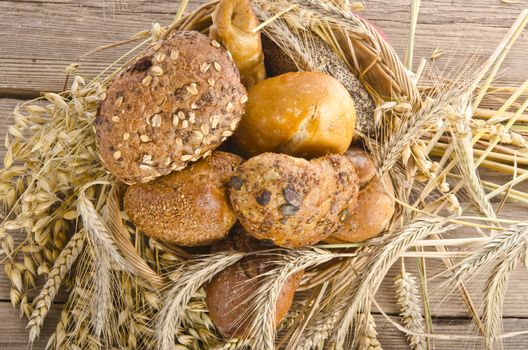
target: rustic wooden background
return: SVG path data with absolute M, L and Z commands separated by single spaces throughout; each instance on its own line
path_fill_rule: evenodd
M 42 91 L 61 91 L 64 80 L 63 69 L 82 54 L 98 46 L 125 39 L 135 32 L 150 27 L 153 22 L 168 24 L 179 6 L 177 0 L 0 0 L 0 134 L 4 134 L 12 119 L 11 112 L 16 105 L 24 100 L 39 96 Z M 452 65 L 473 55 L 483 62 L 494 49 L 522 9 L 527 7 L 528 1 L 493 0 L 465 1 L 443 0 L 423 0 L 416 39 L 416 58 L 429 57 L 435 48 L 442 48 L 445 53 L 438 61 L 440 66 Z M 407 40 L 410 0 L 377 0 L 366 2 L 363 15 L 372 20 L 386 32 L 398 53 L 403 56 Z M 8 282 L 2 272 L 0 276 L 0 349 L 26 349 L 28 345 L 24 322 L 10 305 Z M 528 330 L 528 273 L 524 270 L 516 273 L 509 286 L 509 295 L 505 302 L 504 327 L 506 331 Z M 455 293 L 447 299 L 433 297 L 434 327 L 436 332 L 451 334 L 467 334 L 471 324 L 461 298 Z M 501 82 L 516 86 L 527 78 L 528 35 L 524 34 L 507 60 L 501 73 Z M 376 315 L 380 341 L 385 349 L 408 349 L 405 338 L 380 315 Z M 81 73 L 89 77 L 106 66 L 119 55 L 120 49 L 100 53 L 81 61 Z M 394 267 L 378 294 L 377 299 L 392 318 L 397 319 L 398 312 L 394 305 L 394 291 L 392 279 L 399 271 Z M 466 348 L 480 348 L 470 341 L 434 341 L 435 349 Z M 57 307 L 48 317 L 43 337 L 33 349 L 41 349 L 54 326 L 58 314 Z M 528 208 L 510 202 L 502 212 L 505 217 L 525 217 Z M 506 340 L 506 349 L 528 349 L 528 335 Z M 475 302 L 479 305 L 484 276 L 477 276 L 469 286 Z M 442 269 L 440 262 L 431 260 L 428 264 L 429 274 L 433 275 Z M 483 177 L 503 182 L 506 177 L 490 172 L 483 172 Z M 204 0 L 191 0 L 190 9 L 198 6 Z M 432 290 L 442 279 L 436 279 L 429 284 Z M 407 267 L 414 271 L 414 260 L 408 260 Z M 56 304 L 64 302 L 64 295 Z

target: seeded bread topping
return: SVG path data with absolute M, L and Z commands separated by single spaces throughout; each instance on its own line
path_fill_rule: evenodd
M 290 247 L 299 247 L 316 243 L 342 228 L 347 215 L 348 208 L 354 207 L 359 187 L 358 180 L 353 164 L 344 156 L 338 155 L 326 156 L 309 161 L 281 154 L 265 153 L 250 159 L 241 165 L 230 180 L 230 199 L 239 220 L 249 234 L 259 239 L 272 240 L 277 246 Z
M 186 167 L 188 163 L 207 156 L 235 131 L 241 118 L 247 98 L 245 89 L 241 83 L 239 73 L 228 52 L 215 41 L 197 32 L 178 32 L 151 46 L 144 55 L 112 81 L 106 92 L 107 98 L 101 103 L 95 125 L 101 161 L 108 171 L 127 184 L 146 182 Z

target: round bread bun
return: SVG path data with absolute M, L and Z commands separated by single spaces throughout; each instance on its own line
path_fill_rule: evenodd
M 208 285 L 206 289 L 206 302 L 211 320 L 221 334 L 228 338 L 244 336 L 249 329 L 251 323 L 257 315 L 253 313 L 254 307 L 251 300 L 260 286 L 259 276 L 273 269 L 274 263 L 280 257 L 271 255 L 265 256 L 250 255 L 245 257 L 235 264 L 230 266 L 215 276 Z M 233 250 L 245 252 L 252 252 L 272 248 L 272 247 L 245 234 L 242 229 L 237 229 L 228 239 L 220 242 L 212 247 L 212 251 L 229 251 Z M 299 271 L 288 278 L 280 290 L 276 305 L 275 326 L 279 324 L 286 315 L 291 306 L 295 292 L 303 275 L 303 271 Z
M 214 151 L 210 157 L 200 160 L 182 171 L 173 173 L 150 182 L 131 186 L 127 189 L 124 200 L 125 211 L 135 225 L 142 230 L 149 236 L 167 242 L 184 246 L 194 246 L 207 245 L 226 237 L 229 231 L 236 221 L 236 217 L 227 198 L 227 184 L 235 169 L 243 160 L 237 156 L 226 152 Z
M 174 171 L 183 169 L 187 164 L 207 155 L 234 132 L 243 113 L 243 106 L 247 98 L 245 89 L 240 80 L 239 72 L 225 49 L 206 36 L 193 31 L 175 33 L 147 49 L 144 55 L 111 82 L 106 92 L 106 99 L 100 104 L 95 126 L 101 161 L 108 171 L 127 184 L 146 182 Z
M 353 165 L 345 156 L 337 155 L 325 156 L 311 161 L 282 154 L 265 153 L 248 160 L 242 164 L 231 179 L 229 193 L 232 205 L 240 222 L 247 232 L 258 239 L 269 240 L 282 247 L 299 247 L 317 243 L 343 227 L 342 221 L 347 212 L 347 208 L 354 206 L 359 188 L 357 176 Z
M 375 237 L 387 228 L 395 211 L 394 190 L 390 177 L 386 175 L 380 179 L 377 177 L 374 164 L 369 154 L 364 151 L 357 149 L 351 149 L 345 154 L 354 164 L 359 178 L 360 188 L 356 206 L 350 209 L 350 215 L 345 219 L 343 228 L 332 235 L 327 241 L 330 242 L 348 242 L 352 243 L 359 242 Z
M 353 99 L 341 83 L 327 74 L 314 72 L 300 72 L 296 73 L 288 73 L 262 81 L 251 88 L 248 92 L 249 99 L 246 108 L 246 112 L 240 124 L 233 137 L 234 144 L 243 154 L 249 157 L 266 152 L 272 152 L 283 153 L 299 157 L 312 158 L 330 154 L 342 154 L 348 149 L 353 137 L 355 126 L 355 109 Z

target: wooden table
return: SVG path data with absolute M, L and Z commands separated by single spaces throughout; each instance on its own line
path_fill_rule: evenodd
M 131 34 L 151 26 L 152 22 L 169 23 L 179 6 L 176 0 L 88 0 L 80 1 L 58 0 L 0 0 L 0 134 L 4 135 L 7 127 L 13 120 L 11 112 L 18 103 L 37 96 L 43 91 L 61 91 L 64 80 L 63 71 L 66 66 L 82 54 L 99 46 L 128 38 Z M 499 0 L 459 1 L 445 0 L 424 1 L 422 3 L 416 40 L 416 58 L 429 57 L 435 48 L 444 49 L 444 55 L 438 60 L 439 66 L 454 65 L 476 53 L 476 64 L 483 62 L 494 49 L 522 9 L 527 7 L 527 0 L 521 0 L 514 4 Z M 409 26 L 409 0 L 375 0 L 367 3 L 364 15 L 372 20 L 386 32 L 398 53 L 403 56 L 405 51 Z M 0 349 L 27 349 L 27 337 L 24 320 L 20 320 L 17 310 L 12 309 L 9 300 L 9 283 L 1 273 L 0 282 Z M 528 330 L 528 274 L 524 270 L 517 272 L 509 287 L 509 295 L 505 302 L 505 331 Z M 468 314 L 458 294 L 445 300 L 433 300 L 434 326 L 436 333 L 465 334 L 469 327 Z M 512 85 L 517 85 L 527 78 L 528 35 L 524 34 L 506 61 L 500 79 Z M 377 314 L 376 318 L 380 340 L 385 349 L 408 349 L 405 339 L 384 317 Z M 80 73 L 89 77 L 108 65 L 119 53 L 121 49 L 102 52 L 81 61 Z M 397 320 L 398 311 L 394 305 L 394 291 L 392 279 L 398 272 L 398 267 L 394 267 L 378 294 L 377 299 L 392 318 Z M 48 318 L 43 337 L 33 349 L 44 348 L 46 338 L 54 327 L 58 313 L 56 307 Z M 528 335 L 506 340 L 506 349 L 528 349 Z M 525 217 L 528 208 L 511 203 L 502 213 L 508 217 Z M 473 347 L 471 342 L 435 341 L 436 349 Z M 469 287 L 478 306 L 484 276 L 477 276 Z M 431 261 L 428 265 L 430 275 L 442 270 L 439 261 Z M 483 176 L 500 181 L 506 177 L 486 171 Z M 191 0 L 190 9 L 198 6 L 203 0 Z M 62 296 L 57 304 L 65 301 Z M 415 267 L 411 260 L 408 266 Z

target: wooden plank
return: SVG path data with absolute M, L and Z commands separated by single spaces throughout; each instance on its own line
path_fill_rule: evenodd
M 378 315 L 373 315 L 377 326 L 378 338 L 383 349 L 406 349 L 410 349 L 402 333 L 391 324 L 384 316 Z M 433 324 L 434 332 L 438 334 L 449 335 L 463 335 L 461 336 L 474 335 L 475 328 L 468 319 L 450 318 L 434 319 Z M 484 349 L 484 346 L 479 341 L 471 340 L 433 340 L 434 349 L 439 350 L 466 349 Z M 514 350 L 517 349 L 526 349 L 528 346 L 528 334 L 505 339 L 504 349 Z M 528 329 L 528 319 L 509 318 L 504 320 L 504 328 L 509 332 L 520 331 L 524 331 Z M 392 321 L 399 322 L 399 317 L 391 317 Z M 472 332 L 467 330 L 472 329 Z
M 28 335 L 25 329 L 26 324 L 25 320 L 21 320 L 18 316 L 17 312 L 10 307 L 7 303 L 0 303 L 0 315 L 2 315 L 2 321 L 0 325 L 0 335 L 0 349 L 19 350 L 26 350 L 28 346 Z M 408 350 L 409 348 L 406 341 L 401 332 L 397 329 L 382 315 L 375 314 L 374 316 L 377 326 L 378 338 L 384 349 L 397 350 Z M 451 318 L 445 318 L 441 319 L 435 319 L 433 324 L 435 332 L 439 334 L 456 335 L 470 335 L 467 330 L 471 328 L 471 323 L 467 319 Z M 52 333 L 59 319 L 59 310 L 55 307 L 48 315 L 40 340 L 35 344 L 34 349 L 43 349 L 46 343 L 48 338 Z M 474 341 L 454 340 L 435 340 L 434 344 L 436 350 L 445 350 L 465 348 L 472 349 L 482 348 L 481 344 Z M 511 332 L 516 331 L 523 331 L 528 329 L 528 320 L 520 318 L 506 318 L 504 321 L 504 328 Z M 528 336 L 523 335 L 512 338 L 505 339 L 505 349 L 526 349 L 528 346 Z M 399 322 L 399 317 L 390 316 L 393 321 Z
M 1 317 L 0 328 L 0 349 L 11 350 L 28 350 L 28 333 L 25 329 L 27 322 L 26 320 L 19 317 L 18 310 L 14 310 L 9 303 L 2 302 L 0 305 L 0 313 Z M 43 327 L 40 339 L 34 344 L 33 349 L 44 349 L 49 337 L 53 332 L 59 319 L 60 313 L 59 308 L 54 306 L 48 315 L 45 323 Z
M 81 55 L 99 46 L 125 39 L 137 31 L 150 28 L 152 22 L 169 23 L 177 10 L 178 2 L 166 0 L 152 2 L 144 0 L 132 3 L 118 2 L 124 6 L 111 8 L 117 2 L 89 0 L 78 3 L 67 1 L 0 1 L 0 40 L 2 47 L 0 54 L 0 94 L 32 94 L 45 90 L 62 90 L 64 78 L 62 72 L 66 66 Z M 477 63 L 481 63 L 493 50 L 524 6 L 520 4 L 509 4 L 495 0 L 485 0 L 477 2 L 454 2 L 450 0 L 423 1 L 416 38 L 416 57 L 428 57 L 436 47 L 444 49 L 446 54 L 438 60 L 440 66 L 452 66 L 476 53 Z M 398 53 L 403 57 L 407 41 L 409 14 L 408 1 L 379 0 L 374 3 L 368 3 L 364 16 L 371 19 L 386 32 Z M 525 68 L 523 64 L 528 47 L 528 37 L 521 37 L 514 51 L 505 62 L 505 68 L 500 76 L 502 80 L 512 83 L 526 78 Z M 92 56 L 82 61 L 81 73 L 88 77 L 93 76 L 132 45 L 128 45 Z M 195 8 L 203 0 L 192 0 L 188 8 Z M 420 62 L 416 58 L 415 65 Z
M 167 0 L 159 1 L 149 1 L 119 2 L 122 6 L 112 8 L 113 1 L 90 0 L 81 2 L 61 1 L 0 1 L 0 41 L 2 45 L 0 52 L 0 94 L 34 94 L 41 91 L 54 90 L 62 90 L 65 67 L 85 53 L 99 46 L 127 39 L 138 31 L 151 28 L 153 22 L 159 22 L 164 25 L 170 23 L 178 8 L 180 2 Z M 127 45 L 118 49 L 103 52 L 81 61 L 80 73 L 87 77 L 94 76 L 133 45 Z M 190 0 L 189 9 L 195 8 L 204 1 Z

